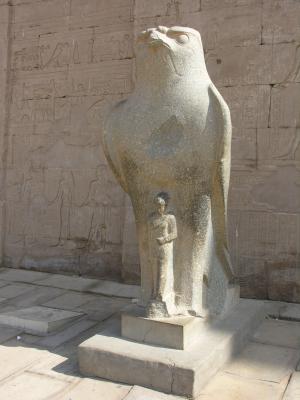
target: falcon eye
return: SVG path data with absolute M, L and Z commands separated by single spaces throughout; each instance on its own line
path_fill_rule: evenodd
M 176 37 L 176 41 L 181 44 L 184 44 L 188 42 L 189 40 L 189 36 L 185 34 L 181 34 Z

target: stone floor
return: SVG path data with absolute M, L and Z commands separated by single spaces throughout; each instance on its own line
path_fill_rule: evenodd
M 136 386 L 131 386 L 103 380 L 80 377 L 77 365 L 77 346 L 85 339 L 115 324 L 121 310 L 129 304 L 138 296 L 138 287 L 105 281 L 9 269 L 0 269 L 0 400 L 135 400 L 171 400 L 180 398 Z M 262 323 L 241 353 L 221 370 L 207 385 L 198 400 L 300 400 L 300 305 L 275 302 L 268 302 L 270 317 Z

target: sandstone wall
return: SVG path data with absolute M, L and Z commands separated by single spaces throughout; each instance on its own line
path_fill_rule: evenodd
M 100 145 L 100 128 L 102 120 L 112 104 L 125 97 L 133 88 L 134 65 L 133 42 L 135 34 L 143 28 L 159 25 L 186 25 L 201 30 L 209 73 L 231 108 L 233 123 L 232 173 L 229 212 L 231 252 L 235 267 L 241 278 L 242 294 L 247 297 L 254 297 L 300 301 L 300 27 L 300 2 L 296 0 L 44 0 L 0 0 L 0 127 L 1 159 L 0 168 L 1 190 L 0 194 L 1 252 L 3 265 L 52 271 L 70 272 L 136 280 L 138 276 L 138 261 L 133 217 L 128 199 L 119 188 L 107 167 Z

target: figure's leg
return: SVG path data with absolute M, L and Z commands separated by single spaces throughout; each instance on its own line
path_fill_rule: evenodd
M 167 261 L 164 256 L 158 260 L 157 279 L 157 296 L 156 296 L 158 300 L 162 301 L 165 291 L 167 280 Z

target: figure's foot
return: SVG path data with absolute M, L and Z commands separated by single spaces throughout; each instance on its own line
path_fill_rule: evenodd
M 156 298 L 157 299 L 150 300 L 146 308 L 146 317 L 149 318 L 167 318 L 170 316 L 167 309 L 166 304 L 165 302 Z

